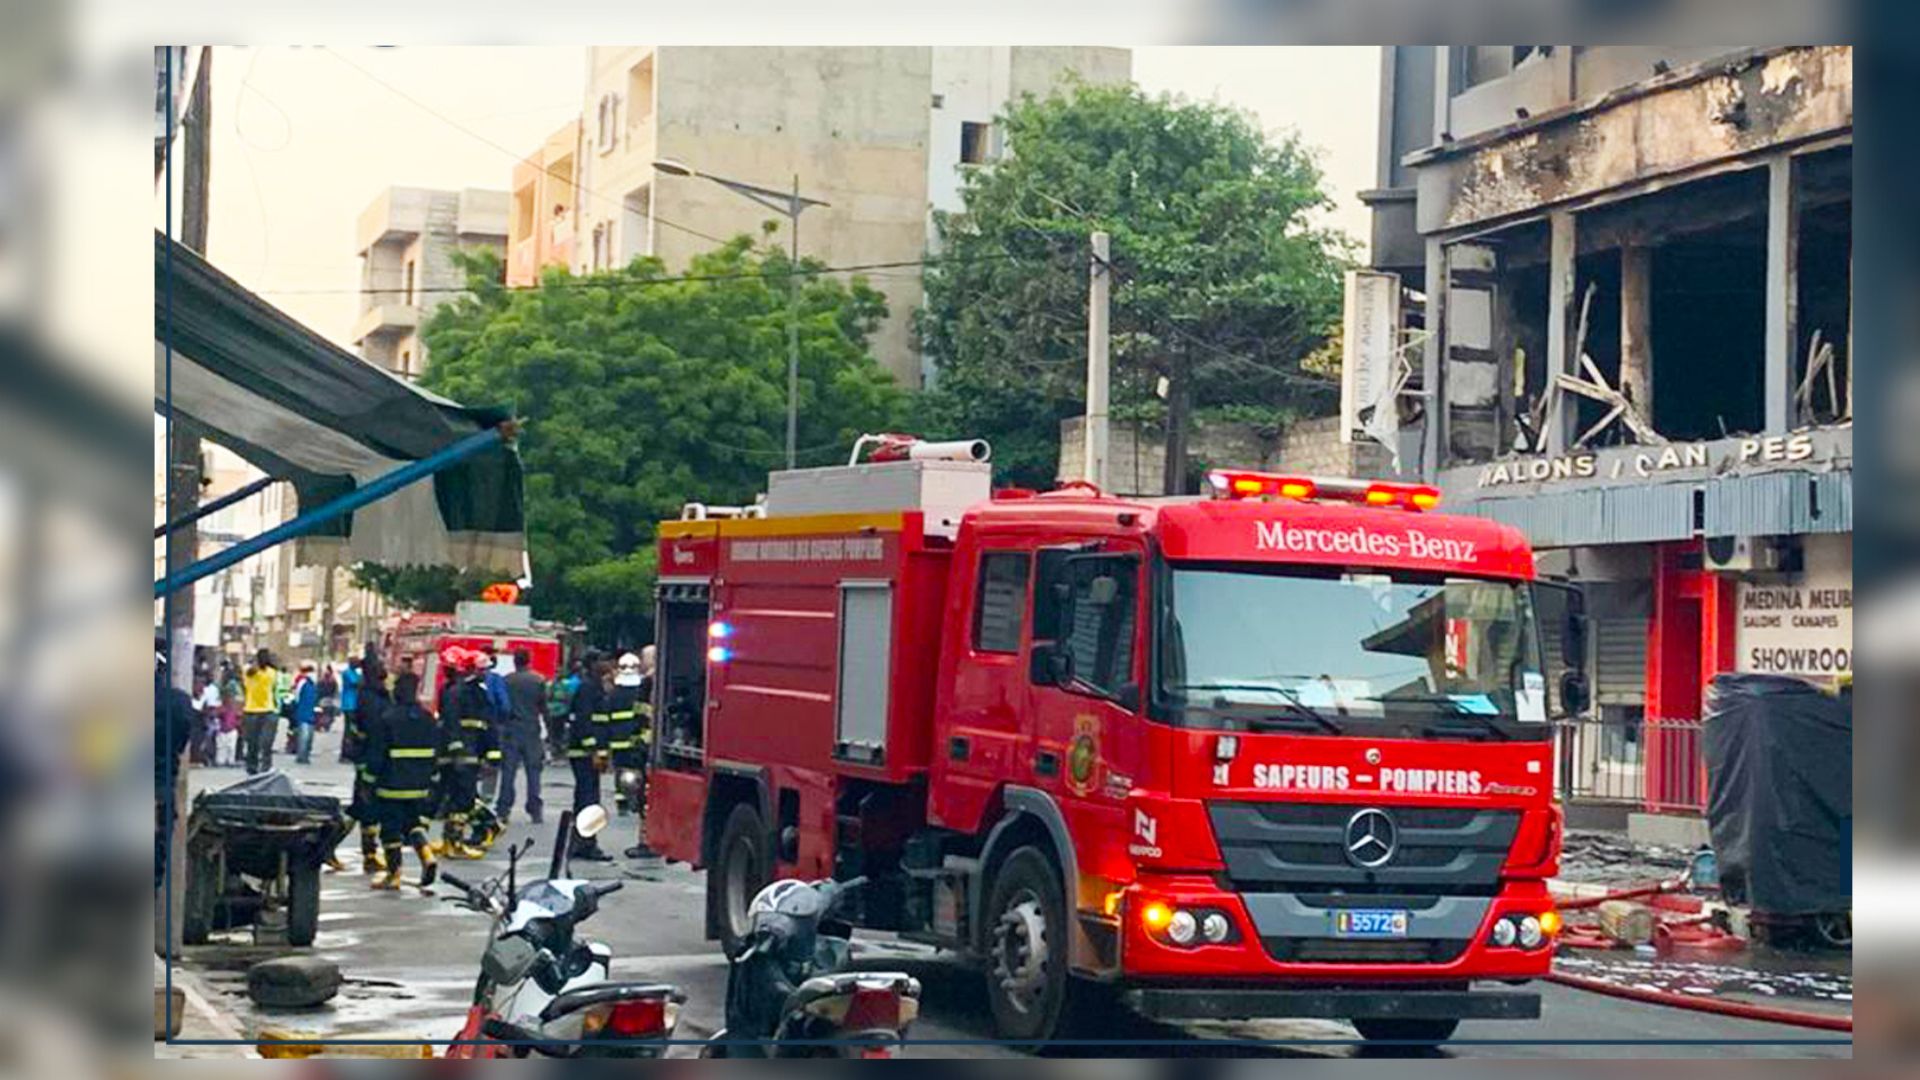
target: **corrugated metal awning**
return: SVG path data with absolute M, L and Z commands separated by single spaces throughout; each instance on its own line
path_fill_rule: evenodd
M 1697 536 L 1754 536 L 1852 532 L 1851 470 L 1844 469 L 1827 472 L 1785 471 L 1680 483 L 1592 488 L 1504 498 L 1450 498 L 1444 506 L 1448 511 L 1485 517 L 1519 528 L 1534 546 L 1543 548 L 1681 540 Z M 1695 493 L 1702 499 L 1700 527 L 1695 527 Z

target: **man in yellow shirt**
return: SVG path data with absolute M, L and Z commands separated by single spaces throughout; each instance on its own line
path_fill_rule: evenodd
M 278 710 L 278 673 L 266 648 L 260 648 L 253 663 L 243 675 L 243 698 L 242 742 L 246 771 L 250 776 L 271 769 L 274 738 L 277 734 Z

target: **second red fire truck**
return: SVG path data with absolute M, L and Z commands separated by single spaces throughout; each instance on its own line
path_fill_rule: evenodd
M 1561 848 L 1533 556 L 1518 531 L 1483 519 L 1432 514 L 1438 493 L 1424 486 L 1216 470 L 1202 499 L 1120 499 L 1075 482 L 1055 491 L 992 490 L 984 443 L 926 445 L 894 438 L 865 463 L 773 474 L 765 505 L 724 511 L 695 505 L 659 530 L 657 729 L 645 830 L 653 848 L 707 871 L 707 931 L 731 947 L 746 927 L 748 899 L 776 877 L 868 877 L 857 922 L 970 956 L 984 969 L 997 1033 L 1021 1041 L 1051 1039 L 1113 999 L 1164 1020 L 1310 1016 L 1350 1019 L 1366 1038 L 1445 1040 L 1462 1018 L 1535 1018 L 1538 995 L 1505 986 L 1546 974 L 1559 922 L 1546 888 Z M 1579 613 L 1569 603 L 1563 645 L 1578 649 Z

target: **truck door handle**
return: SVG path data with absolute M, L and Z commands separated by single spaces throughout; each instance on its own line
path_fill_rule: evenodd
M 1059 764 L 1058 755 L 1051 751 L 1043 751 L 1037 753 L 1034 764 L 1034 768 L 1037 775 L 1050 777 L 1057 775 Z
M 970 752 L 970 743 L 968 738 L 956 736 L 949 739 L 948 752 L 951 760 L 964 761 L 968 759 Z

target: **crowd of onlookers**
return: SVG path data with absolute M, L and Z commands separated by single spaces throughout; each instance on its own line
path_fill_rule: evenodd
M 283 751 L 300 763 L 309 763 L 314 734 L 330 730 L 338 717 L 353 710 L 362 680 L 362 658 L 356 657 L 342 663 L 302 660 L 289 672 L 264 648 L 244 668 L 225 658 L 215 668 L 203 667 L 195 672 L 192 695 L 193 733 L 188 749 L 190 763 L 201 766 L 245 767 L 250 774 L 270 769 L 281 720 L 286 721 Z

